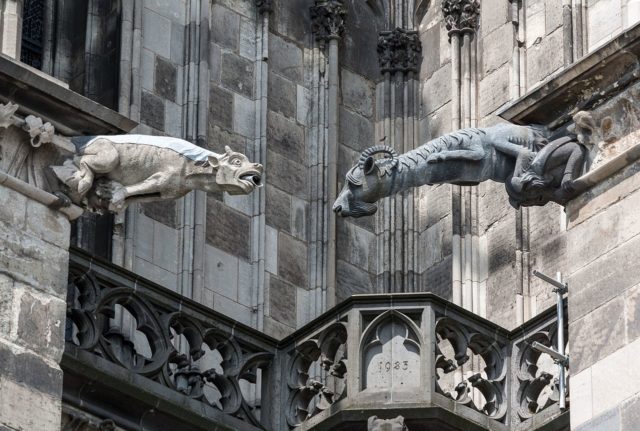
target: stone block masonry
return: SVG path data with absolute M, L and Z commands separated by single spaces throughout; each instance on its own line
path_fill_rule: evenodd
M 62 372 L 59 365 L 64 349 L 66 294 L 70 224 L 66 216 L 7 187 L 0 185 L 0 288 L 0 429 L 17 430 L 60 430 L 61 410 Z M 37 407 L 36 415 L 31 407 Z

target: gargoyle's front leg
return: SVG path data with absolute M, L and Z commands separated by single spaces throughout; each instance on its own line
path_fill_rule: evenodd
M 561 186 L 564 191 L 568 193 L 571 193 L 575 191 L 574 185 L 574 181 L 581 173 L 585 155 L 585 149 L 581 144 L 574 144 L 570 155 L 567 161 L 563 175 Z
M 112 197 L 110 205 L 110 209 L 113 211 L 119 211 L 124 208 L 125 200 L 133 196 L 149 195 L 153 195 L 156 197 L 160 196 L 162 189 L 166 182 L 167 178 L 167 173 L 155 173 L 140 183 L 123 187 L 115 192 Z

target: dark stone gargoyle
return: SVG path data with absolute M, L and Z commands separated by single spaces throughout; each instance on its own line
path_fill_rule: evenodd
M 474 185 L 489 180 L 504 183 L 512 206 L 540 206 L 552 201 L 563 205 L 578 194 L 572 183 L 581 173 L 586 151 L 574 136 L 565 136 L 549 142 L 546 129 L 536 126 L 522 126 L 510 124 L 500 124 L 492 127 L 462 129 L 431 140 L 418 148 L 401 155 L 388 146 L 375 146 L 364 151 L 358 163 L 346 175 L 346 182 L 333 207 L 334 212 L 345 217 L 360 217 L 374 214 L 377 209 L 376 203 L 379 199 L 399 193 L 413 187 L 445 183 L 460 185 Z

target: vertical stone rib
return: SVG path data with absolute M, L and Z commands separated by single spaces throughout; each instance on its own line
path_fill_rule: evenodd
M 324 284 L 326 295 L 322 302 L 323 306 L 330 307 L 334 305 L 336 300 L 336 218 L 329 216 L 331 207 L 337 195 L 337 167 L 339 112 L 338 107 L 339 81 L 339 53 L 338 44 L 344 29 L 344 20 L 346 12 L 341 0 L 316 0 L 315 5 L 311 7 L 311 15 L 315 37 L 323 46 L 328 46 L 328 79 L 327 102 L 327 155 L 326 163 L 327 177 L 326 184 L 327 196 L 324 207 L 327 223 L 327 232 L 326 275 Z

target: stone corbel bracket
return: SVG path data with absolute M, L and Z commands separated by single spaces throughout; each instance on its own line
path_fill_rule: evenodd
M 0 169 L 0 185 L 13 189 L 53 209 L 58 210 L 64 214 L 71 220 L 78 218 L 84 212 L 80 207 L 70 204 L 61 198 L 42 189 L 40 180 L 42 172 L 38 176 L 38 180 L 35 173 L 28 174 L 26 182 L 12 175 L 12 173 L 20 172 L 26 169 L 31 172 L 38 169 L 31 165 L 33 158 L 30 154 L 34 151 L 41 151 L 42 146 L 52 145 L 55 149 L 55 154 L 64 154 L 71 155 L 75 153 L 75 148 L 68 138 L 56 134 L 54 126 L 33 115 L 22 117 L 17 114 L 20 107 L 16 104 L 10 102 L 5 104 L 0 104 L 0 130 L 16 128 L 28 134 L 31 150 L 26 151 L 20 147 L 19 143 L 8 143 L 13 147 L 9 149 L 3 149 L 0 153 L 3 157 L 10 153 L 12 159 L 7 162 L 2 162 L 2 169 Z
M 521 98 L 499 111 L 498 115 L 508 121 L 518 124 L 537 124 L 546 127 L 554 136 L 575 135 L 577 139 L 588 151 L 582 175 L 573 182 L 576 193 L 583 193 L 601 184 L 640 158 L 640 147 L 637 143 L 640 136 L 640 109 L 636 108 L 640 100 L 640 25 L 636 25 L 600 48 L 543 82 Z M 570 212 L 578 210 L 590 199 L 588 197 L 575 199 L 579 204 L 570 203 L 567 207 Z

